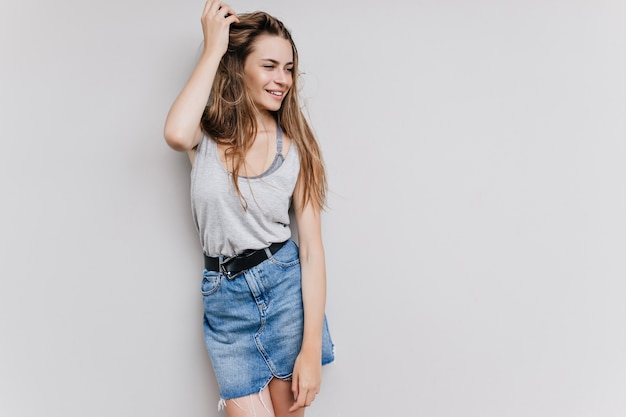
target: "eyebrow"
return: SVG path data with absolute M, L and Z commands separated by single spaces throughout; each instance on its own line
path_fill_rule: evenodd
M 277 61 L 273 59 L 267 58 L 261 60 L 264 61 L 268 61 L 276 65 L 277 65 L 281 64 Z M 288 62 L 284 65 L 293 65 L 293 62 Z

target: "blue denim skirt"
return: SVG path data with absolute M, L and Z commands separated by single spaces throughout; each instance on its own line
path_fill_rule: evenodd
M 300 351 L 303 335 L 303 311 L 299 252 L 296 243 L 290 239 L 282 248 L 268 259 L 231 280 L 219 272 L 203 270 L 202 293 L 204 309 L 204 326 L 205 342 L 218 383 L 222 400 L 232 399 L 260 392 L 274 377 L 285 380 L 291 379 L 295 360 Z M 322 345 L 322 366 L 334 361 L 334 349 L 325 317 L 324 319 Z

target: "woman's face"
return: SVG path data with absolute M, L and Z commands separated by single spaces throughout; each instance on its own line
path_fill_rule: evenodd
M 261 35 L 254 42 L 252 51 L 246 59 L 244 66 L 244 80 L 247 90 L 256 106 L 261 110 L 272 111 L 279 110 L 285 97 L 293 84 L 293 54 L 290 41 L 281 37 L 269 35 Z

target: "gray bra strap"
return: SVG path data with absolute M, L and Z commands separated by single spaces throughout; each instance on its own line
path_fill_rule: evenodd
M 275 171 L 281 166 L 284 161 L 284 158 L 282 154 L 283 141 L 282 131 L 277 121 L 277 127 L 276 125 L 277 133 L 277 152 L 273 161 L 271 165 L 266 172 L 258 176 L 249 178 L 260 178 L 269 175 Z
M 283 142 L 283 138 L 282 131 L 278 122 L 278 120 L 276 121 L 277 141 L 277 154 L 281 154 L 282 155 Z

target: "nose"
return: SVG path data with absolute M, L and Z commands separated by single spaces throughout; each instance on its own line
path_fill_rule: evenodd
M 274 79 L 274 81 L 278 84 L 283 85 L 287 84 L 288 81 L 287 80 L 288 74 L 287 76 L 287 71 L 281 70 L 279 69 L 276 73 Z

